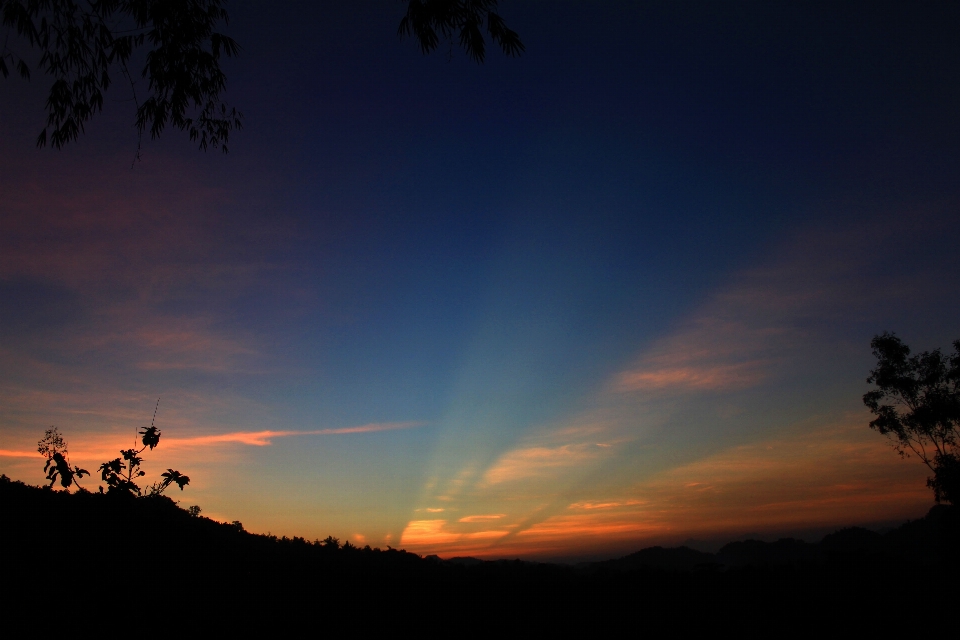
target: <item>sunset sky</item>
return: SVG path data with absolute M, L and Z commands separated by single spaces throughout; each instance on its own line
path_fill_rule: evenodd
M 226 3 L 242 56 L 228 63 L 228 100 L 246 115 L 226 154 L 198 151 L 184 134 L 168 129 L 131 169 L 137 146 L 133 106 L 119 81 L 79 141 L 58 152 L 33 146 L 45 122 L 46 78 L 0 80 L 0 473 L 37 485 L 44 479 L 36 442 L 52 424 L 67 437 L 72 463 L 92 469 L 132 444 L 136 429 L 149 424 L 159 397 L 160 447 L 146 454 L 147 481 L 172 466 L 193 480 L 170 497 L 254 532 L 324 538 L 451 556 L 554 558 L 612 557 L 655 544 L 712 544 L 741 537 L 817 537 L 844 525 L 890 526 L 922 515 L 934 504 L 925 469 L 871 429 L 863 402 L 874 334 L 892 330 L 917 351 L 947 346 L 960 336 L 960 3 L 678 2 L 501 2 L 500 12 L 527 47 L 520 59 L 492 50 L 479 66 L 454 45 L 427 56 L 396 34 L 404 2 L 360 2 Z

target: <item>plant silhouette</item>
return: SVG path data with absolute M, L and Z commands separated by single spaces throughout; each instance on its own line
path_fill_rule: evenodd
M 108 492 L 118 492 L 131 494 L 142 495 L 141 487 L 134 480 L 145 475 L 140 466 L 143 459 L 141 455 L 148 447 L 151 451 L 159 444 L 161 433 L 155 424 L 156 410 L 150 426 L 138 432 L 142 445 L 140 449 L 133 448 L 120 451 L 122 456 L 102 464 L 99 469 L 101 473 L 102 480 L 107 483 Z M 177 484 L 181 490 L 190 482 L 190 478 L 178 471 L 168 468 L 166 472 L 161 474 L 162 480 L 151 485 L 147 491 L 147 495 L 160 495 L 172 484 Z
M 155 426 L 156 408 L 150 427 L 137 431 L 142 447 L 120 450 L 121 456 L 103 463 L 99 468 L 102 480 L 107 484 L 107 492 L 143 496 L 144 492 L 136 481 L 147 474 L 139 468 L 144 458 L 140 455 L 147 449 L 152 450 L 158 446 L 161 435 L 159 428 Z M 50 427 L 38 444 L 38 451 L 48 458 L 44 468 L 51 487 L 59 479 L 61 485 L 65 490 L 74 485 L 83 490 L 76 479 L 91 473 L 87 470 L 70 466 L 67 460 L 67 444 L 56 427 Z M 162 473 L 160 481 L 152 484 L 146 489 L 146 495 L 162 495 L 166 489 L 175 484 L 182 490 L 190 481 L 189 477 L 176 470 L 168 468 L 166 472 Z
M 79 483 L 77 479 L 90 474 L 87 470 L 75 466 L 71 468 L 66 456 L 68 452 L 66 443 L 56 426 L 45 431 L 44 437 L 38 443 L 38 452 L 47 458 L 44 470 L 52 488 L 58 479 L 62 487 L 66 489 L 75 484 L 79 488 Z

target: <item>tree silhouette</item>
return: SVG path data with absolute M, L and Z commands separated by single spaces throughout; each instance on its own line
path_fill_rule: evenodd
M 54 78 L 46 103 L 47 124 L 37 137 L 38 148 L 50 143 L 55 149 L 77 139 L 90 119 L 102 110 L 104 95 L 118 76 L 128 83 L 136 108 L 136 126 L 140 139 L 146 130 L 156 139 L 168 124 L 184 132 L 203 150 L 220 147 L 226 153 L 231 132 L 242 129 L 243 114 L 220 99 L 227 82 L 220 65 L 222 58 L 238 56 L 240 45 L 217 29 L 229 19 L 223 0 L 0 0 L 0 23 L 15 35 L 13 45 L 8 31 L 0 51 L 0 73 L 6 79 L 13 70 L 26 80 L 32 75 L 25 50 L 35 51 L 41 56 L 34 66 Z M 486 49 L 483 28 L 507 55 L 517 56 L 525 49 L 518 35 L 508 28 L 497 12 L 497 0 L 408 0 L 408 7 L 398 29 L 400 36 L 413 35 L 425 54 L 436 49 L 441 38 L 452 40 L 455 34 L 469 56 L 482 63 Z M 137 93 L 137 69 L 130 69 L 135 53 L 145 51 L 139 78 L 146 81 L 147 89 L 143 95 Z
M 960 438 L 960 339 L 953 343 L 955 350 L 952 355 L 944 356 L 939 349 L 911 356 L 909 347 L 892 333 L 884 333 L 873 338 L 871 345 L 878 364 L 866 380 L 879 388 L 864 395 L 863 401 L 876 417 L 869 426 L 890 438 L 901 456 L 916 455 L 934 474 L 927 482 L 937 502 L 960 503 L 960 458 L 957 451 Z

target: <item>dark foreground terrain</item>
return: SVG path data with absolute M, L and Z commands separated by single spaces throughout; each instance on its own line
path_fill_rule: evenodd
M 254 633 L 294 630 L 314 636 L 374 633 L 452 635 L 476 631 L 505 635 L 528 632 L 652 635 L 730 630 L 755 635 L 791 635 L 843 630 L 855 633 L 912 629 L 911 636 L 957 630 L 960 518 L 955 507 L 936 507 L 925 517 L 882 535 L 862 529 L 841 530 L 814 544 L 791 540 L 734 542 L 712 555 L 685 548 L 649 548 L 617 560 L 572 566 L 512 561 L 439 560 L 392 549 L 372 549 L 247 533 L 239 524 L 224 524 L 188 513 L 166 497 L 136 498 L 120 494 L 65 493 L 25 485 L 0 475 L 0 606 L 6 622 L 24 621 L 41 634 L 96 633 L 126 637 L 163 630 Z

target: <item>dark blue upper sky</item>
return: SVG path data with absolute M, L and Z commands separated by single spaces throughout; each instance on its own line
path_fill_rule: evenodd
M 493 50 L 479 67 L 454 46 L 423 58 L 412 41 L 399 42 L 395 31 L 403 3 L 384 2 L 355 7 L 296 2 L 270 11 L 247 6 L 234 9 L 231 31 L 244 47 L 230 95 L 247 113 L 247 127 L 234 144 L 235 164 L 255 164 L 279 193 L 279 214 L 295 219 L 296 257 L 315 267 L 322 298 L 337 300 L 337 314 L 359 314 L 382 331 L 381 337 L 344 344 L 351 360 L 382 357 L 382 349 L 430 354 L 432 372 L 455 354 L 488 292 L 490 272 L 507 252 L 516 263 L 510 293 L 542 312 L 575 316 L 576 332 L 590 337 L 590 353 L 563 355 L 589 370 L 591 358 L 610 359 L 626 340 L 638 344 L 731 270 L 751 263 L 772 239 L 804 225 L 871 219 L 878 204 L 946 199 L 956 194 L 960 48 L 952 33 L 958 14 L 955 6 L 872 6 L 796 3 L 507 3 L 501 9 L 528 46 L 520 60 Z M 657 292 L 657 305 L 645 304 L 638 291 Z

